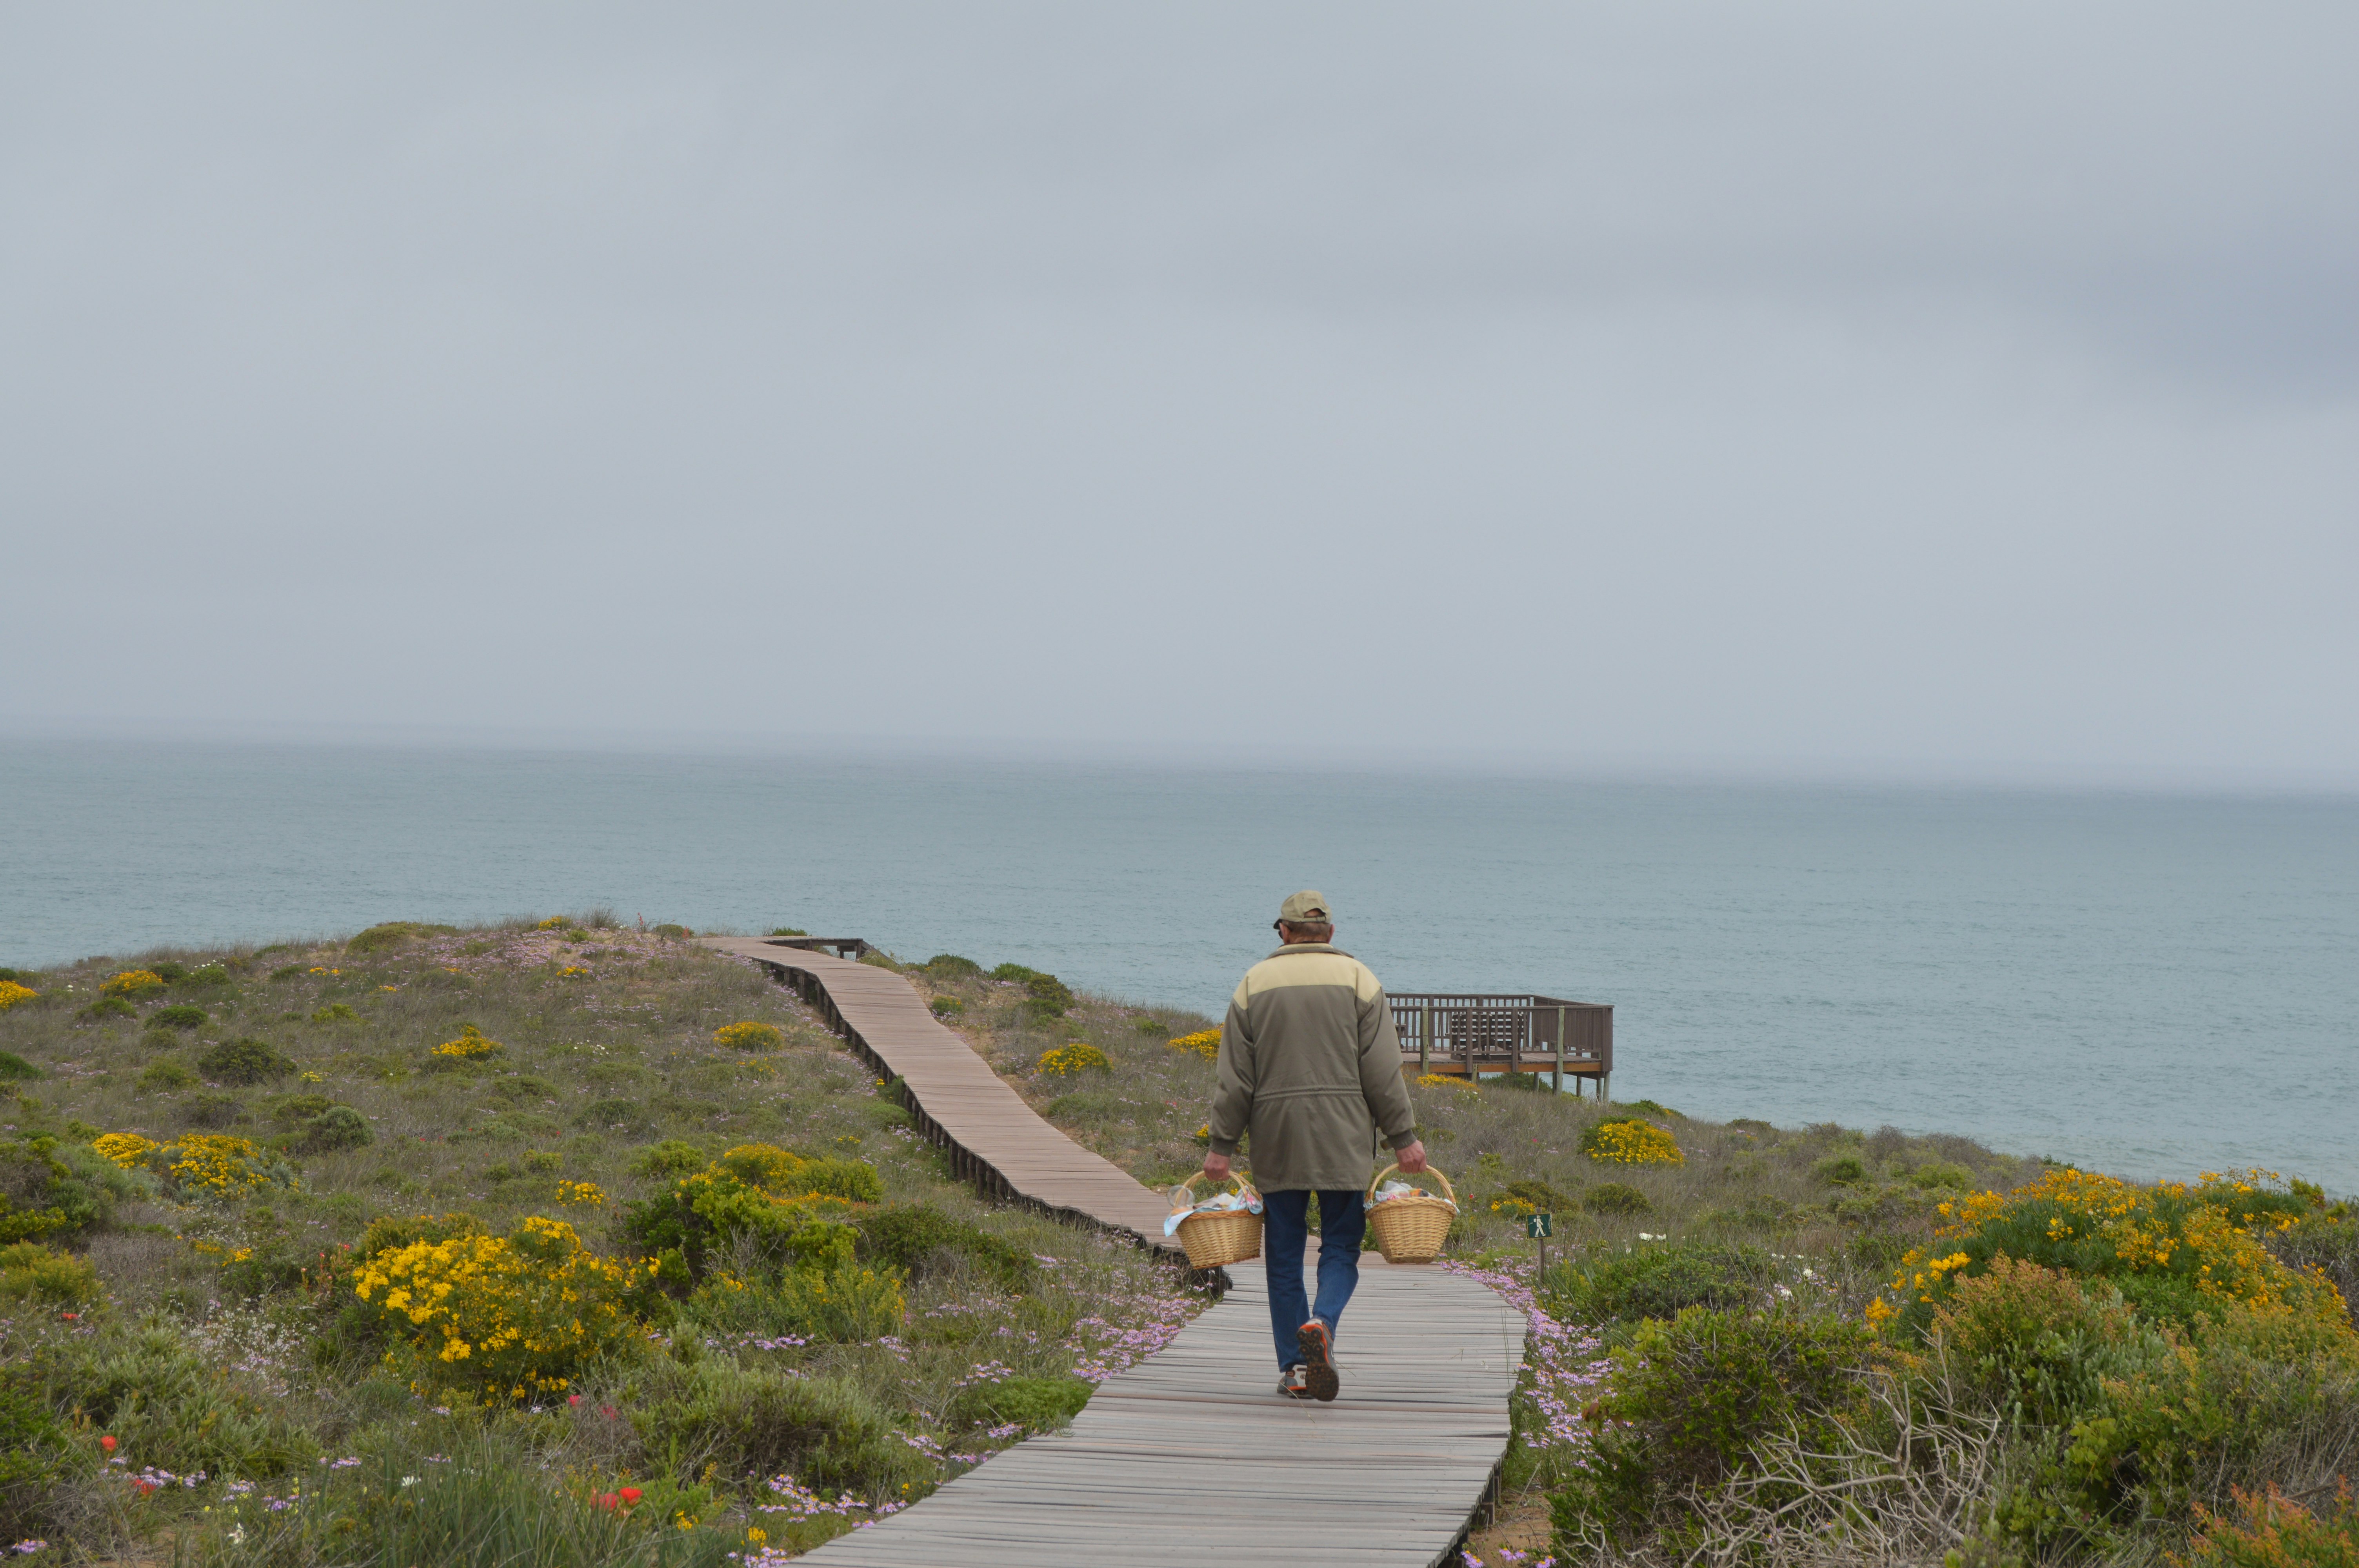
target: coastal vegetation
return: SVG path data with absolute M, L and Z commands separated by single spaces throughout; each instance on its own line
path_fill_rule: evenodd
M 1207 1298 L 1139 1249 L 975 1196 L 918 1134 L 895 1084 L 878 1084 L 789 992 L 668 926 L 629 931 L 592 912 L 471 931 L 396 921 L 340 943 L 103 958 L 20 976 L 0 1015 L 0 1538 L 55 1557 L 254 1563 L 771 1564 L 914 1501 L 1003 1446 L 1070 1421 L 1099 1381 L 1165 1343 Z M 2359 1353 L 2349 1314 L 2359 1221 L 2329 1194 L 2259 1173 L 2136 1184 L 1941 1136 L 1692 1119 L 1666 1106 L 1550 1094 L 1539 1080 L 1415 1079 L 1420 1129 L 1460 1203 L 1441 1266 L 1477 1277 L 1527 1314 L 1528 1348 L 1498 1516 L 1468 1547 L 1482 1563 L 2317 1563 L 2351 1562 L 2359 1515 L 2337 1484 L 2359 1449 Z M 1219 1035 L 1207 1017 L 1093 996 L 1023 965 L 878 954 L 1050 1122 L 1158 1188 L 1200 1168 Z M 1552 1217 L 1546 1269 L 1527 1221 Z

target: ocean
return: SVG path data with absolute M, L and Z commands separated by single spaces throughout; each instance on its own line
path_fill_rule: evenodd
M 1267 949 L 1279 898 L 1307 885 L 1331 896 L 1339 938 L 1394 988 L 1531 990 L 1614 1004 L 1617 1099 L 1651 1098 L 1691 1115 L 1962 1133 L 2000 1148 L 2143 1178 L 2256 1165 L 2359 1193 L 2359 800 L 1170 769 L 976 762 L 0 740 L 0 965 L 30 968 L 92 954 L 346 933 L 388 918 L 465 922 L 609 906 L 619 917 L 757 933 L 777 925 L 866 938 L 907 958 L 947 951 L 1051 970 L 1079 988 L 1218 1014 L 1242 969 Z

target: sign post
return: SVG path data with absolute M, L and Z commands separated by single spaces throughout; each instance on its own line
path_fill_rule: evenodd
M 1539 1242 L 1538 1254 L 1540 1272 L 1544 1274 L 1547 1265 L 1547 1240 L 1552 1233 L 1552 1214 L 1546 1212 L 1536 1212 L 1527 1217 L 1527 1235 Z

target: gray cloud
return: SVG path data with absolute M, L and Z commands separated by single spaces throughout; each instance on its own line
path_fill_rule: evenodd
M 1475 749 L 1739 765 L 2355 775 L 2359 232 L 2347 8 L 1827 5 L 1778 7 L 702 7 L 688 15 L 557 6 L 358 12 L 16 7 L 0 25 L 0 514 L 15 573 L 0 718 L 132 721 L 199 710 L 234 719 L 1321 748 L 1373 745 L 1383 723 L 1444 715 Z M 780 703 L 714 677 L 730 662 L 857 667 Z M 1329 674 L 1277 676 L 1306 640 L 1330 645 Z

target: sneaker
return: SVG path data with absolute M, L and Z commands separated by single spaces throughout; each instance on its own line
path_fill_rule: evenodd
M 1340 1390 L 1340 1379 L 1332 1357 L 1332 1339 L 1327 1325 L 1314 1318 L 1301 1326 L 1298 1333 L 1298 1342 L 1306 1361 L 1301 1368 L 1310 1396 L 1322 1402 L 1333 1401 Z
M 1306 1368 L 1299 1363 L 1289 1367 L 1282 1376 L 1277 1390 L 1280 1396 L 1290 1399 L 1306 1400 L 1311 1397 L 1306 1378 Z

